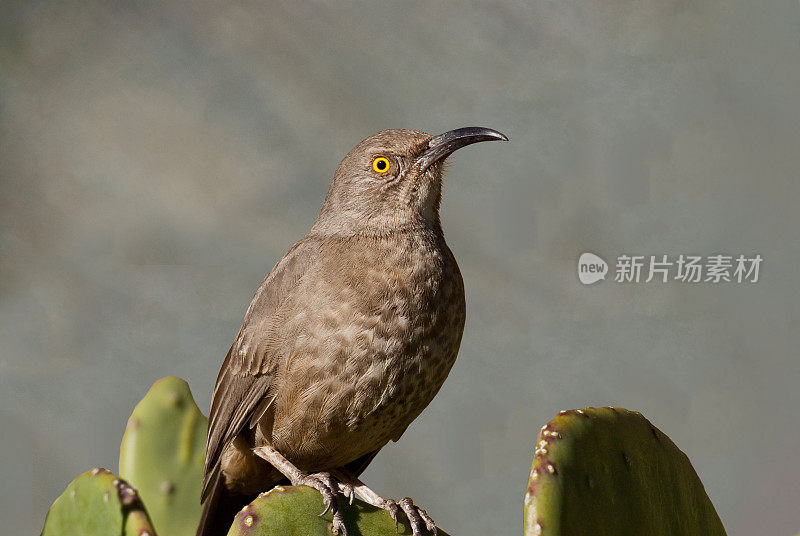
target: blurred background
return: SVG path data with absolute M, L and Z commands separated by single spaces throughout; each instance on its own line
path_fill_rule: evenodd
M 0 3 L 0 460 L 0 517 L 8 534 L 39 534 L 47 508 L 75 475 L 97 465 L 116 470 L 118 445 L 129 413 L 154 380 L 170 374 L 188 379 L 200 407 L 207 412 L 214 379 L 256 286 L 287 249 L 311 227 L 339 159 L 361 139 L 384 128 L 415 128 L 433 133 L 478 124 L 504 131 L 511 142 L 473 146 L 454 156 L 443 204 L 443 225 L 466 282 L 468 317 L 460 358 L 440 394 L 398 443 L 385 447 L 364 478 L 387 497 L 413 496 L 451 534 L 520 534 L 523 492 L 539 427 L 561 409 L 615 404 L 643 412 L 689 455 L 731 535 L 793 535 L 800 527 L 800 388 L 798 292 L 800 172 L 800 6 L 795 2 L 754 3 L 743 0 L 476 2 L 63 2 L 26 0 Z M 764 259 L 758 284 L 578 282 L 575 262 L 587 250 L 613 261 L 618 254 L 760 254 Z

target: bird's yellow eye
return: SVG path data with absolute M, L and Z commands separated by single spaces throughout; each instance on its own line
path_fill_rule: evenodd
M 374 170 L 379 173 L 386 173 L 390 167 L 390 163 L 388 159 L 384 157 L 378 157 L 373 160 L 372 166 Z

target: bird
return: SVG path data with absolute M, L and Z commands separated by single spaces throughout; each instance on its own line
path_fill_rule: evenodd
M 226 535 L 236 513 L 259 494 L 281 483 L 309 486 L 321 492 L 326 512 L 332 512 L 332 529 L 339 534 L 347 534 L 338 497 L 351 501 L 355 495 L 376 507 L 388 510 L 395 522 L 403 511 L 415 536 L 438 532 L 434 520 L 408 497 L 397 501 L 383 498 L 360 480 L 360 475 L 385 444 L 398 439 L 435 396 L 451 370 L 459 350 L 466 318 L 464 283 L 456 260 L 444 239 L 440 217 L 445 161 L 457 149 L 479 142 L 509 140 L 503 133 L 484 127 L 464 127 L 433 136 L 421 131 L 402 129 L 383 130 L 363 140 L 347 154 L 336 169 L 320 211 L 309 232 L 286 252 L 259 286 L 245 314 L 243 323 L 221 366 L 212 395 L 202 496 L 203 508 L 196 536 Z

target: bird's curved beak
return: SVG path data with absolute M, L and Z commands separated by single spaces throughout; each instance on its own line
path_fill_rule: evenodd
M 424 172 L 429 167 L 436 162 L 445 158 L 457 150 L 468 145 L 479 142 L 488 141 L 508 141 L 508 138 L 503 134 L 495 130 L 483 127 L 465 127 L 446 132 L 434 137 L 429 141 L 428 148 L 421 153 L 416 162 L 420 167 L 420 172 Z

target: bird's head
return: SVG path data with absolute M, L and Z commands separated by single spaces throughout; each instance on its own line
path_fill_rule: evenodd
M 334 235 L 385 235 L 397 230 L 419 226 L 438 228 L 444 160 L 459 148 L 482 141 L 507 140 L 506 136 L 494 130 L 481 127 L 465 127 L 436 136 L 413 130 L 384 130 L 365 139 L 348 153 L 337 168 L 314 228 L 317 232 Z

